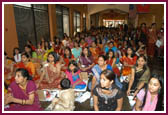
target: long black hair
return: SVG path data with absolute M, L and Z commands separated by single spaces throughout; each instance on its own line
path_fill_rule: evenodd
M 69 67 L 71 64 L 75 66 L 74 73 L 76 73 L 79 69 L 77 62 L 75 60 L 71 60 L 69 63 L 68 67 L 68 71 L 71 72 L 72 72 Z
M 65 50 L 68 50 L 69 52 L 69 57 L 68 58 L 71 59 L 72 57 L 72 53 L 70 48 L 68 47 L 67 46 L 64 50 L 64 58 L 67 58 L 66 53 L 65 55 Z
M 106 59 L 109 59 L 109 53 L 112 52 L 113 54 L 112 58 L 115 58 L 115 54 L 113 50 L 111 49 L 107 52 L 106 57 Z
M 88 53 L 88 57 L 91 57 L 92 55 L 90 50 L 89 47 L 87 47 L 83 48 L 83 50 L 81 56 L 85 57 L 84 53 L 83 52 L 85 48 L 87 49 Z
M 30 57 L 28 53 L 24 52 L 21 54 L 21 58 L 23 55 L 28 58 L 28 61 L 30 61 Z
M 16 50 L 20 51 L 18 52 L 21 53 L 19 48 L 17 47 L 16 46 L 13 50 L 13 56 L 17 55 L 15 54 L 15 50 Z
M 44 48 L 45 50 L 49 49 L 47 50 L 51 49 L 50 43 L 51 42 L 46 41 L 44 43 Z M 48 47 L 45 45 L 46 43 L 47 42 L 48 46 Z
M 132 53 L 131 57 L 133 58 L 135 56 L 135 52 L 133 48 L 130 46 L 128 46 L 127 49 L 128 51 L 129 47 L 132 51 Z M 128 54 L 126 51 L 126 56 L 127 58 Z
M 57 61 L 59 61 L 59 55 L 58 54 L 54 52 L 50 52 L 48 55 L 49 58 L 49 55 L 52 55 L 54 58 L 54 63 L 56 64 Z M 47 57 L 47 62 L 49 62 L 49 61 Z
M 29 45 L 25 45 L 24 49 L 26 47 L 30 49 L 30 52 L 29 52 L 24 51 L 28 54 L 29 53 L 29 56 L 31 59 L 32 55 L 32 51 L 33 53 L 31 46 Z
M 152 76 L 149 80 L 149 83 L 152 78 L 158 79 L 158 80 L 160 84 L 161 88 L 158 93 L 158 100 L 156 106 L 155 111 L 161 111 L 162 110 L 162 106 L 164 94 L 164 80 L 163 76 L 161 76 L 157 74 L 152 74 Z M 148 85 L 146 85 L 145 88 L 145 94 L 141 108 L 142 107 L 143 108 L 146 102 L 148 87 Z
M 21 72 L 21 75 L 25 78 L 27 78 L 27 80 L 32 80 L 32 76 L 30 76 L 28 71 L 26 69 L 22 68 L 18 68 L 16 71 L 16 73 L 19 72 Z
M 146 55 L 145 57 L 142 53 L 139 57 L 138 55 L 137 61 L 138 61 L 139 58 L 143 58 L 144 59 L 146 63 L 143 67 L 144 70 L 148 69 L 147 68 L 147 60 Z M 138 65 L 138 64 L 136 61 L 135 67 L 139 66 Z
M 114 72 L 110 70 L 107 70 L 107 69 L 103 71 L 102 70 L 101 75 L 103 74 L 109 81 L 112 81 L 112 79 L 114 84 L 115 82 L 115 78 L 116 76 Z

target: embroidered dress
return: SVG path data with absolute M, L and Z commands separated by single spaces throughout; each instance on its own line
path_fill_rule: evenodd
M 109 89 L 111 93 L 109 94 L 105 94 L 103 93 L 101 87 L 100 89 L 100 85 L 98 85 L 94 88 L 93 93 L 94 95 L 98 97 L 98 105 L 99 111 L 115 111 L 115 110 L 117 107 L 117 100 L 123 97 L 123 94 L 118 87 L 117 87 L 114 83 L 110 89 Z

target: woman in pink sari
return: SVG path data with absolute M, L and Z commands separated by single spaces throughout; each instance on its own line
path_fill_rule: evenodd
M 32 77 L 31 77 L 26 69 L 20 68 L 16 70 L 15 81 L 11 83 L 8 89 L 9 91 L 9 93 L 5 95 L 5 105 L 10 104 L 9 108 L 5 108 L 5 111 L 38 111 L 43 109 L 40 107 L 40 103 L 38 97 L 36 93 L 36 86 L 34 82 L 32 81 Z
M 164 110 L 163 104 L 164 96 L 164 80 L 163 76 L 160 76 L 156 74 L 154 74 L 150 79 L 148 85 L 143 89 L 141 89 L 137 95 L 136 103 L 135 106 L 134 110 L 139 111 L 160 111 Z

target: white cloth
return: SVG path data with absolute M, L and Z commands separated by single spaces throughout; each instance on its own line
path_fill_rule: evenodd
M 15 62 L 17 62 L 17 63 L 21 61 L 21 54 L 17 54 L 19 55 L 15 55 L 14 58 Z

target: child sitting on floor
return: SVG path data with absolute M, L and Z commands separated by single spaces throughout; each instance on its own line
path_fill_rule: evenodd
M 58 111 L 73 111 L 75 107 L 74 104 L 75 98 L 75 94 L 74 89 L 69 88 L 71 87 L 71 83 L 69 79 L 65 78 L 62 80 L 61 80 L 60 84 L 62 89 L 59 93 L 59 97 L 58 95 L 59 98 L 55 98 L 53 99 L 51 104 L 50 104 L 48 108 L 49 110 Z

